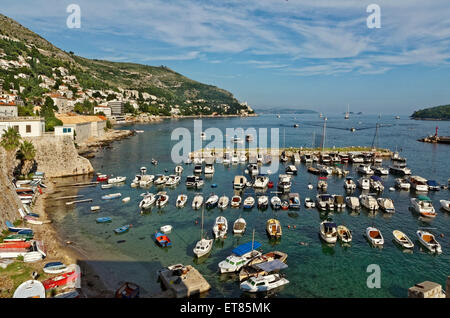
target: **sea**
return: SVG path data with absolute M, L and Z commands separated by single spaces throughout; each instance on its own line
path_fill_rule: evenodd
M 156 272 L 163 267 L 179 263 L 194 265 L 211 285 L 210 291 L 198 297 L 271 297 L 294 298 L 323 297 L 407 297 L 409 287 L 426 280 L 436 282 L 444 286 L 450 271 L 450 213 L 441 209 L 439 200 L 450 200 L 450 191 L 445 189 L 428 193 L 438 214 L 431 220 L 423 219 L 411 209 L 410 199 L 419 194 L 412 191 L 389 190 L 395 183 L 396 174 L 382 177 L 385 189 L 379 196 L 393 198 L 396 210 L 392 216 L 381 211 L 371 213 L 363 208 L 358 214 L 347 210 L 322 213 L 315 209 L 306 209 L 303 204 L 306 196 L 315 199 L 317 176 L 308 173 L 304 163 L 298 164 L 298 174 L 294 176 L 291 192 L 299 192 L 302 205 L 299 211 L 273 211 L 270 206 L 265 212 L 254 208 L 250 210 L 226 208 L 223 212 L 217 208 L 204 211 L 204 232 L 211 238 L 215 218 L 222 215 L 228 219 L 229 231 L 225 240 L 216 240 L 209 256 L 196 260 L 193 249 L 201 234 L 201 210 L 192 210 L 191 205 L 195 193 L 202 192 L 206 199 L 211 193 L 232 197 L 234 193 L 232 183 L 234 176 L 244 174 L 248 164 L 226 165 L 216 163 L 213 178 L 205 178 L 205 184 L 201 190 L 187 189 L 185 185 L 186 176 L 193 174 L 194 165 L 183 164 L 182 182 L 176 188 L 131 188 L 130 184 L 142 166 L 147 167 L 147 174 L 173 174 L 176 164 L 172 159 L 172 149 L 180 140 L 172 134 L 178 128 L 191 133 L 192 146 L 205 146 L 209 140 L 194 143 L 194 119 L 168 119 L 158 123 L 146 124 L 129 124 L 116 127 L 144 131 L 126 139 L 117 141 L 101 150 L 90 160 L 97 173 L 127 177 L 125 184 L 102 190 L 100 186 L 77 188 L 59 187 L 63 184 L 94 181 L 96 176 L 57 179 L 57 190 L 50 197 L 47 209 L 61 238 L 73 242 L 72 246 L 94 267 L 103 281 L 113 290 L 126 281 L 137 283 L 146 295 L 157 294 L 162 289 Z M 325 147 L 375 146 L 396 151 L 406 158 L 413 175 L 418 175 L 446 185 L 450 176 L 450 145 L 423 143 L 416 140 L 434 133 L 437 125 L 440 135 L 450 136 L 450 122 L 412 120 L 405 116 L 397 120 L 394 114 L 370 115 L 352 113 L 347 121 L 342 114 L 327 115 L 325 139 L 323 135 L 324 119 L 317 114 L 266 114 L 254 117 L 201 119 L 202 129 L 218 128 L 227 139 L 227 128 L 238 128 L 277 131 L 279 147 L 320 147 L 323 141 Z M 252 295 L 241 292 L 236 274 L 219 274 L 218 263 L 226 258 L 237 245 L 252 241 L 253 235 L 255 240 L 261 243 L 263 252 L 278 250 L 288 254 L 287 262 L 288 268 L 281 271 L 290 283 L 265 295 Z M 347 226 L 353 232 L 353 241 L 347 246 L 338 243 L 331 245 L 322 242 L 319 236 L 319 223 L 326 218 Z M 146 191 L 156 193 L 162 190 L 167 191 L 170 204 L 141 214 L 138 204 Z M 416 233 L 417 229 L 426 229 L 435 234 L 444 252 L 439 255 L 430 254 L 419 244 Z M 365 229 L 370 226 L 378 227 L 386 241 L 382 248 L 371 247 L 364 236 Z M 160 248 L 152 235 L 163 225 L 172 225 L 173 229 L 169 236 L 172 242 L 171 248 Z M 283 237 L 276 241 L 270 240 L 265 231 L 266 221 L 271 218 L 279 219 L 283 228 Z M 413 250 L 402 250 L 393 240 L 392 232 L 397 229 L 403 231 L 412 239 L 415 245 Z M 328 193 L 345 195 L 344 177 L 328 176 Z M 90 198 L 93 202 L 66 206 L 63 201 L 53 199 L 67 194 L 84 195 L 83 199 Z M 243 236 L 234 236 L 231 231 L 233 221 L 242 216 L 247 221 L 247 230 Z M 102 195 L 118 192 L 132 200 L 124 204 L 121 199 L 101 200 Z M 179 210 L 174 205 L 179 193 L 186 193 L 189 197 L 187 205 Z M 284 173 L 286 164 L 280 163 L 277 171 L 271 171 L 270 180 L 276 184 L 280 173 Z M 349 163 L 343 166 L 355 180 L 359 178 L 355 165 Z M 133 225 L 127 233 L 116 235 L 113 230 L 127 224 Z M 112 217 L 112 223 L 97 224 L 96 217 Z M 92 205 L 99 205 L 101 209 L 94 213 L 89 210 Z M 252 189 L 246 189 L 243 196 L 256 195 Z M 383 166 L 390 166 L 390 159 L 384 159 Z M 275 189 L 268 189 L 267 194 L 271 198 Z M 151 165 L 151 159 L 157 159 L 158 165 Z M 357 189 L 353 195 L 359 196 L 361 190 Z M 311 190 L 307 188 L 310 183 L 315 187 Z M 247 144 L 238 144 L 239 149 Z

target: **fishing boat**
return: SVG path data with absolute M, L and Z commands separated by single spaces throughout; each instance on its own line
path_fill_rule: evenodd
M 176 205 L 176 207 L 180 208 L 184 207 L 187 202 L 188 198 L 189 197 L 185 194 L 179 194 L 177 198 Z
M 450 201 L 448 200 L 440 200 L 440 202 L 442 209 L 444 209 L 446 211 L 450 212 Z
M 127 233 L 126 232 L 133 226 L 130 224 L 126 225 L 125 225 L 121 227 L 114 229 L 114 232 L 117 234 Z
M 59 287 L 65 286 L 69 284 L 69 283 L 73 283 L 77 281 L 80 277 L 80 273 L 78 273 L 75 266 L 69 266 L 71 267 L 68 272 L 62 273 L 59 275 L 55 277 L 46 280 L 42 282 L 43 286 L 44 286 L 45 290 L 53 289 Z
M 344 183 L 344 186 L 345 190 L 350 191 L 354 190 L 356 189 L 356 185 L 352 178 L 351 177 L 347 177 Z
M 282 230 L 281 225 L 279 220 L 275 219 L 269 219 L 266 223 L 266 231 L 270 238 L 277 238 L 275 239 L 281 238 L 282 234 Z
M 233 186 L 234 189 L 238 190 L 242 189 L 246 186 L 247 180 L 248 179 L 244 176 L 240 175 L 234 177 Z
M 337 234 L 340 241 L 344 243 L 348 243 L 352 241 L 352 234 L 350 230 L 347 227 L 343 225 L 339 225 L 337 228 Z
M 273 196 L 270 200 L 272 208 L 275 210 L 277 210 L 281 208 L 281 203 L 282 203 L 280 198 L 277 196 Z
M 234 195 L 231 200 L 231 206 L 232 208 L 236 208 L 240 207 L 242 199 L 239 195 Z
M 12 232 L 19 232 L 23 233 L 23 234 L 32 232 L 33 231 L 29 228 L 16 227 L 9 221 L 5 221 L 6 226 L 7 226 L 9 231 Z
M 442 253 L 442 249 L 440 243 L 436 241 L 435 236 L 429 232 L 421 230 L 419 230 L 416 232 L 419 239 L 419 242 L 426 248 L 430 251 L 436 253 Z
M 283 277 L 279 274 L 272 274 L 268 275 L 252 277 L 245 281 L 240 284 L 240 287 L 243 291 L 252 293 L 265 292 L 269 291 L 273 289 L 278 288 L 285 285 L 289 283 L 287 279 Z
M 411 185 L 406 178 L 397 178 L 395 179 L 396 187 L 401 189 L 404 190 L 410 190 Z
M 156 199 L 156 195 L 155 195 L 152 193 L 146 193 L 144 197 L 139 204 L 139 208 L 142 210 L 144 210 L 148 209 L 155 203 Z
M 345 208 L 346 205 L 344 197 L 341 195 L 332 195 L 334 199 L 334 205 L 336 209 L 341 209 Z
M 279 176 L 279 180 L 277 185 L 278 189 L 284 192 L 286 192 L 290 191 L 291 187 L 291 176 L 284 174 L 280 174 Z
M 270 180 L 269 181 L 269 177 L 262 175 L 258 175 L 255 180 L 253 184 L 253 187 L 256 189 L 263 189 L 267 187 Z
M 246 228 L 246 222 L 244 218 L 240 217 L 234 222 L 233 227 L 233 234 L 242 234 L 245 232 Z
M 139 298 L 140 294 L 140 287 L 136 284 L 129 282 L 125 282 L 122 286 L 118 288 L 115 294 L 115 298 L 123 298 L 128 299 L 135 298 Z
M 291 174 L 296 175 L 298 170 L 297 169 L 295 165 L 288 165 L 285 170 L 286 174 Z
M 334 198 L 329 194 L 320 194 L 316 195 L 316 203 L 317 207 L 321 210 L 334 210 Z
M 264 209 L 268 207 L 268 205 L 269 201 L 268 196 L 264 195 L 260 196 L 258 198 L 257 204 L 259 209 Z
M 361 208 L 360 202 L 358 198 L 356 197 L 351 196 L 347 196 L 345 200 L 346 202 L 347 207 L 351 209 L 352 210 L 357 210 Z
M 319 233 L 321 238 L 327 243 L 336 243 L 338 234 L 337 231 L 337 227 L 336 223 L 326 220 L 325 220 L 320 223 Z
M 227 208 L 229 203 L 229 199 L 226 195 L 222 195 L 219 199 L 218 204 L 219 209 L 222 209 L 223 210 Z
M 377 198 L 377 202 L 381 210 L 387 213 L 395 213 L 395 209 L 393 200 L 389 198 Z
M 373 227 L 368 227 L 366 230 L 366 237 L 371 245 L 375 246 L 375 247 L 379 246 L 383 246 L 384 242 L 384 239 L 381 233 L 377 228 Z
M 253 207 L 255 203 L 255 199 L 251 196 L 250 196 L 246 198 L 243 203 L 243 208 L 245 209 L 249 209 L 253 208 Z
M 105 195 L 101 197 L 104 200 L 108 200 L 117 198 L 121 197 L 121 193 L 115 193 L 111 194 Z
M 100 186 L 102 187 L 100 188 L 105 189 L 109 189 L 113 187 L 113 184 L 104 184 Z
M 427 217 L 435 217 L 437 214 L 432 204 L 432 202 L 430 198 L 424 195 L 420 195 L 416 198 L 411 198 L 411 203 L 414 210 L 422 216 Z
M 167 179 L 166 183 L 164 184 L 167 186 L 175 186 L 179 184 L 181 180 L 181 177 L 177 175 L 170 175 Z
M 364 194 L 359 196 L 360 202 L 362 206 L 372 211 L 377 210 L 378 210 L 379 207 L 377 201 L 373 196 Z
M 414 245 L 411 239 L 404 233 L 398 230 L 395 230 L 393 231 L 394 241 L 397 243 L 402 247 L 404 248 L 411 249 L 415 246 Z
M 423 178 L 419 176 L 411 176 L 409 180 L 410 183 L 412 188 L 413 189 L 418 192 L 428 192 L 428 190 L 427 179 Z
M 119 177 L 109 178 L 108 180 L 108 184 L 113 184 L 122 183 L 126 181 L 126 177 L 122 176 L 117 176 Z
M 201 238 L 196 244 L 193 250 L 194 254 L 199 258 L 206 255 L 207 254 L 211 251 L 213 244 L 213 239 L 208 239 L 203 236 L 204 215 L 204 209 L 202 209 L 202 213 L 201 234 Z
M 108 175 L 104 174 L 101 174 L 97 176 L 96 181 L 100 182 L 107 181 L 108 181 Z
M 326 192 L 328 187 L 327 181 L 327 177 L 319 177 L 318 183 L 317 184 L 317 188 L 318 190 Z
M 299 193 L 290 193 L 288 197 L 289 199 L 289 208 L 292 209 L 300 209 L 300 197 Z
M 167 247 L 172 246 L 172 242 L 170 240 L 168 236 L 160 232 L 156 232 L 154 235 L 154 237 L 157 243 L 162 247 Z
M 310 197 L 306 197 L 304 201 L 305 207 L 308 208 L 314 208 L 315 206 L 315 204 L 314 199 L 313 201 Z
M 222 216 L 220 216 L 216 218 L 215 223 L 213 227 L 213 232 L 216 239 L 221 238 L 225 238 L 228 228 L 228 223 L 226 218 Z
M 203 179 L 197 176 L 188 176 L 186 180 L 186 187 L 189 188 L 201 188 L 204 184 L 204 183 Z
M 96 219 L 96 222 L 99 223 L 107 223 L 112 221 L 111 217 L 100 217 Z
M 169 201 L 169 197 L 166 192 L 158 192 L 156 196 L 156 200 L 155 202 L 157 207 L 161 208 L 165 206 L 168 202 Z
M 261 256 L 262 253 L 256 250 L 262 246 L 259 242 L 253 240 L 253 241 L 242 244 L 238 246 L 232 250 L 232 254 L 218 264 L 219 269 L 221 273 L 226 273 L 237 272 L 243 267 L 248 264 L 251 260 L 257 257 Z
M 46 298 L 45 289 L 44 285 L 39 281 L 37 280 L 28 280 L 19 285 L 15 291 L 13 295 L 13 298 Z
M 206 208 L 210 209 L 215 208 L 218 204 L 219 196 L 215 194 L 211 194 L 207 200 L 205 204 L 206 206 Z
M 200 194 L 196 194 L 193 199 L 192 204 L 192 208 L 196 210 L 200 208 L 203 204 L 204 199 L 202 195 Z

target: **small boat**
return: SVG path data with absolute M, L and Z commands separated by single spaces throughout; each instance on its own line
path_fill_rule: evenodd
M 242 198 L 238 195 L 234 195 L 231 200 L 231 206 L 232 208 L 236 208 L 240 207 L 242 200 Z
M 189 188 L 201 188 L 204 184 L 204 182 L 202 178 L 198 176 L 188 176 L 186 180 L 186 187 Z
M 450 200 L 440 200 L 440 202 L 442 209 L 444 209 L 446 211 L 450 212 Z
M 351 177 L 347 177 L 345 182 L 344 183 L 344 187 L 347 191 L 351 191 L 356 189 L 356 185 L 352 178 Z
M 185 194 L 179 194 L 177 198 L 176 205 L 176 207 L 180 208 L 184 207 L 187 202 L 188 198 L 189 197 Z
M 122 202 L 126 203 L 130 201 L 130 197 L 126 197 L 122 199 Z
M 334 199 L 332 195 L 328 194 L 320 194 L 316 195 L 316 206 L 321 210 L 334 210 Z
M 388 198 L 377 198 L 377 202 L 381 210 L 382 210 L 387 213 L 395 213 L 395 209 L 394 204 L 392 199 Z
M 93 213 L 94 212 L 100 210 L 100 206 L 91 206 L 90 209 Z
M 359 188 L 361 188 L 363 190 L 370 190 L 370 179 L 365 177 L 363 177 L 358 180 L 358 184 Z
M 215 223 L 213 227 L 213 232 L 216 239 L 221 238 L 225 238 L 228 229 L 228 225 L 226 217 L 220 216 L 216 218 Z
M 257 189 L 263 189 L 267 187 L 270 180 L 269 181 L 269 177 L 261 175 L 260 175 L 258 176 L 257 176 L 253 185 L 254 188 Z
M 406 178 L 397 178 L 395 179 L 396 185 L 396 187 L 400 188 L 402 190 L 410 190 L 411 185 Z
M 339 225 L 337 228 L 337 234 L 339 239 L 344 243 L 348 243 L 352 241 L 352 234 L 350 230 L 345 226 L 343 225 Z
M 281 238 L 282 234 L 282 230 L 281 225 L 279 220 L 275 219 L 269 219 L 266 223 L 266 230 L 270 238 L 277 238 L 275 239 Z
M 7 249 L 27 249 L 31 248 L 32 244 L 31 242 L 23 241 L 18 241 L 14 242 L 10 242 L 0 243 L 0 250 Z
M 327 183 L 327 178 L 325 177 L 319 177 L 318 183 L 317 185 L 317 189 L 325 192 L 327 191 L 328 184 Z
M 156 206 L 160 208 L 164 207 L 168 202 L 169 200 L 169 196 L 165 193 L 167 192 L 159 192 L 156 196 Z
M 33 235 L 23 234 L 14 234 L 6 236 L 3 240 L 3 242 L 22 242 L 29 241 L 33 239 Z
M 206 162 L 204 171 L 205 175 L 210 175 L 214 174 L 215 170 L 214 165 L 211 163 L 207 163 Z
M 48 274 L 59 274 L 64 272 L 68 270 L 68 267 L 64 264 L 61 262 L 51 262 L 46 264 L 45 264 L 43 268 L 43 271 Z
M 198 194 L 194 196 L 192 203 L 192 208 L 195 209 L 199 209 L 203 204 L 204 199 L 202 195 L 200 194 Z
M 366 230 L 366 237 L 370 243 L 374 246 L 383 246 L 384 242 L 384 239 L 381 233 L 377 228 L 373 227 L 368 227 Z
M 244 218 L 239 218 L 234 222 L 233 227 L 233 233 L 236 234 L 242 234 L 245 232 L 246 226 L 246 222 Z
M 308 167 L 307 171 L 313 174 L 318 175 L 320 174 L 320 170 L 314 167 L 310 166 L 311 167 Z
M 161 232 L 165 234 L 166 234 L 170 233 L 173 227 L 170 225 L 163 225 L 165 226 L 161 226 L 160 231 Z
M 379 207 L 377 201 L 373 196 L 363 194 L 365 195 L 359 195 L 361 205 L 366 208 L 372 211 L 377 210 L 378 210 Z
M 281 208 L 281 203 L 282 203 L 280 198 L 277 196 L 273 196 L 270 200 L 272 208 L 275 210 L 277 210 Z
M 428 190 L 431 191 L 440 191 L 440 185 L 434 180 L 427 180 L 426 183 L 428 187 Z
M 203 168 L 201 164 L 198 164 L 194 166 L 194 171 L 193 169 L 194 174 L 201 174 L 203 172 Z
M 257 176 L 259 172 L 259 170 L 258 165 L 254 163 L 252 163 L 247 166 L 248 171 L 251 176 Z
M 79 298 L 80 295 L 78 291 L 76 290 L 69 290 L 69 291 L 57 294 L 51 298 Z
M 440 243 L 436 241 L 435 236 L 429 232 L 420 230 L 418 230 L 417 233 L 418 239 L 419 237 L 419 242 L 430 251 L 436 253 L 442 253 L 442 249 Z
M 411 176 L 409 180 L 413 189 L 418 192 L 428 192 L 429 188 L 427 184 L 427 179 L 424 178 L 419 176 Z
M 291 180 L 291 176 L 290 176 L 286 174 L 280 174 L 279 176 L 279 180 L 277 185 L 278 189 L 284 192 L 286 192 L 290 191 L 292 183 Z
M 373 175 L 374 173 L 375 172 L 371 169 L 370 165 L 364 164 L 362 164 L 358 166 L 357 171 L 362 174 L 365 175 Z
M 373 176 L 370 177 L 370 188 L 374 191 L 378 192 L 382 192 L 384 189 L 384 187 L 382 183 L 382 179 L 378 176 L 373 175 Z
M 286 261 L 288 254 L 278 251 L 273 251 L 264 254 L 258 257 L 254 257 L 250 262 L 240 270 L 239 275 L 239 280 L 242 281 L 252 277 L 262 276 L 267 275 L 272 272 L 275 272 L 287 268 Z
M 208 239 L 203 235 L 204 215 L 204 209 L 202 209 L 202 213 L 201 232 L 201 238 L 196 244 L 193 250 L 194 254 L 199 258 L 204 256 L 208 254 L 211 250 L 213 245 L 213 239 Z
M 126 178 L 127 177 L 121 176 L 117 176 L 119 177 L 109 178 L 108 180 L 108 184 L 113 184 L 125 182 Z
M 238 246 L 232 250 L 232 254 L 218 264 L 219 269 L 221 273 L 228 273 L 237 272 L 251 261 L 257 257 L 261 256 L 263 254 L 255 249 L 262 247 L 260 243 L 256 241 L 251 241 Z
M 96 219 L 96 222 L 99 223 L 107 223 L 112 221 L 111 217 L 100 217 Z
M 401 246 L 404 248 L 412 249 L 414 246 L 414 245 L 410 238 L 404 233 L 398 230 L 394 230 L 393 233 L 395 243 L 396 242 Z
M 285 170 L 285 171 L 287 174 L 291 174 L 296 175 L 297 173 L 297 169 L 295 165 L 288 165 Z
M 287 279 L 283 277 L 279 274 L 271 274 L 268 275 L 252 277 L 245 281 L 240 284 L 240 288 L 244 291 L 253 293 L 262 292 L 266 292 L 273 289 L 280 287 L 289 283 Z
M 9 231 L 12 232 L 18 232 L 23 234 L 32 232 L 33 231 L 29 228 L 26 228 L 16 227 L 9 221 L 5 221 L 6 226 L 7 226 Z
M 242 189 L 246 186 L 247 180 L 248 179 L 244 176 L 240 175 L 234 177 L 233 186 L 233 188 L 238 190 Z
M 282 201 L 280 206 L 282 210 L 288 210 L 289 208 L 289 202 L 285 200 Z
M 380 175 L 388 175 L 389 173 L 389 169 L 381 166 L 371 166 L 371 168 L 374 172 L 375 174 Z
M 164 175 L 158 174 L 160 175 L 156 175 L 154 181 L 153 180 L 154 184 L 154 185 L 159 186 L 165 185 L 169 177 Z
M 269 187 L 267 188 L 273 188 L 274 184 L 273 181 L 269 181 L 267 186 Z
M 154 204 L 156 200 L 156 196 L 152 193 L 148 193 L 144 195 L 144 197 L 139 204 L 139 207 L 141 210 L 145 210 L 149 208 Z
M 102 187 L 100 188 L 105 189 L 109 189 L 113 187 L 113 184 L 104 184 L 100 186 Z
M 158 161 L 157 160 L 152 158 L 151 162 L 153 165 L 157 165 L 158 163 Z
M 251 196 L 250 196 L 246 198 L 243 203 L 243 208 L 245 209 L 249 209 L 253 208 L 253 207 L 255 203 L 255 199 Z
M 289 196 L 289 208 L 292 209 L 300 209 L 300 197 L 299 193 L 290 193 Z
M 226 209 L 229 203 L 229 198 L 225 195 L 224 195 L 220 197 L 218 203 L 218 207 L 223 210 L 224 209 Z
M 334 199 L 334 207 L 337 209 L 341 209 L 345 208 L 346 204 L 345 202 L 345 198 L 341 195 L 332 195 Z
M 175 173 L 179 175 L 181 175 L 184 169 L 183 168 L 181 165 L 177 165 L 175 168 Z
M 178 175 L 170 175 L 167 179 L 165 185 L 168 186 L 175 186 L 179 184 L 181 180 L 181 177 Z
M 13 298 L 46 298 L 45 289 L 44 285 L 39 281 L 35 280 L 29 280 L 22 283 L 22 284 L 18 286 L 13 295 Z
M 128 282 L 125 282 L 122 286 L 118 288 L 115 294 L 115 298 L 124 298 L 128 299 L 133 298 L 139 298 L 140 294 L 140 287 L 136 284 Z
M 105 195 L 101 197 L 104 200 L 108 200 L 117 198 L 121 197 L 121 193 L 115 193 L 111 194 Z
M 349 196 L 345 199 L 347 207 L 351 209 L 352 210 L 357 210 L 361 208 L 360 202 L 358 198 L 356 197 Z
M 304 203 L 306 208 L 314 208 L 315 206 L 315 204 L 314 199 L 313 201 L 310 197 L 306 197 Z
M 63 273 L 58 276 L 48 279 L 42 282 L 43 286 L 44 286 L 45 290 L 53 289 L 59 287 L 64 286 L 72 282 L 75 282 L 80 277 L 80 273 L 79 273 L 74 269 L 69 272 Z
M 336 223 L 326 220 L 320 223 L 319 233 L 321 238 L 327 243 L 336 243 L 338 234 L 337 231 L 337 227 Z
M 154 234 L 154 236 L 158 244 L 162 247 L 167 247 L 172 246 L 172 244 L 168 236 L 160 232 L 158 232 Z
M 436 217 L 437 214 L 432 204 L 432 202 L 430 198 L 424 195 L 420 195 L 416 198 L 411 198 L 411 203 L 414 210 L 422 216 L 427 217 Z
M 205 206 L 206 204 L 206 208 L 210 209 L 215 208 L 218 204 L 219 199 L 218 195 L 214 194 L 211 194 L 206 201 Z
M 98 175 L 96 179 L 96 181 L 100 182 L 107 181 L 108 181 L 108 175 L 104 174 L 100 174 L 102 175 Z
M 126 225 L 125 225 L 121 227 L 114 229 L 114 232 L 117 234 L 127 233 L 126 232 L 133 226 L 130 224 Z
M 264 209 L 268 207 L 268 204 L 269 200 L 267 196 L 263 195 L 261 196 L 259 196 L 257 201 L 257 205 L 259 209 Z

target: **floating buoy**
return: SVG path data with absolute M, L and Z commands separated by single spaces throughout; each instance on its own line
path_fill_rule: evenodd
M 293 228 L 296 229 L 296 225 L 294 225 Z
M 290 225 L 286 226 L 290 229 Z
M 442 233 L 441 232 L 440 237 L 444 238 L 444 234 Z
M 198 224 L 198 220 L 196 220 L 195 222 L 196 226 Z

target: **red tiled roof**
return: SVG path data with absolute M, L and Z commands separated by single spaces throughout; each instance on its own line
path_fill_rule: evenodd
M 13 102 L 6 103 L 2 102 L 0 102 L 0 105 L 3 106 L 15 106 L 17 105 Z

